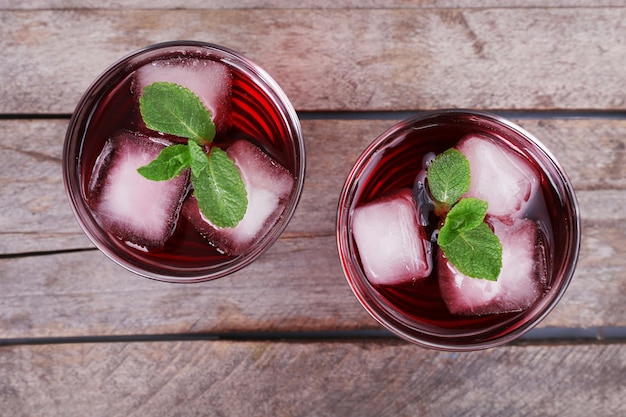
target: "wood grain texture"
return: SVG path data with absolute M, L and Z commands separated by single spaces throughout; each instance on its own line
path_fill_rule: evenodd
M 623 0 L 298 0 L 190 0 L 182 3 L 165 0 L 0 0 L 0 214 L 0 416 L 276 416 L 619 416 L 626 415 L 626 352 L 622 330 L 626 327 L 626 132 L 626 5 Z M 343 181 L 364 147 L 394 123 L 393 113 L 460 106 L 492 110 L 523 110 L 516 121 L 543 141 L 566 169 L 577 192 L 582 220 L 582 246 L 576 275 L 561 302 L 539 326 L 550 334 L 555 326 L 569 335 L 608 328 L 620 337 L 586 343 L 574 339 L 545 341 L 528 339 L 492 350 L 458 354 L 422 349 L 392 337 L 347 339 L 343 331 L 381 329 L 354 298 L 342 273 L 335 242 L 335 210 Z M 165 284 L 136 276 L 113 263 L 92 246 L 75 221 L 64 192 L 61 168 L 62 146 L 69 115 L 88 85 L 111 63 L 130 52 L 150 44 L 175 39 L 194 39 L 220 44 L 239 51 L 268 71 L 281 85 L 299 112 L 323 112 L 318 119 L 302 121 L 307 150 L 306 182 L 300 205 L 284 235 L 257 261 L 242 271 L 216 281 L 192 285 Z M 256 340 L 235 341 L 236 332 L 253 333 Z M 344 113 L 353 111 L 363 119 L 347 120 Z
M 66 250 L 91 247 L 74 219 L 65 194 L 62 178 L 61 156 L 67 120 L 28 120 L 0 120 L 0 212 L 4 213 L 0 218 L 0 254 L 8 255 L 28 252 Z M 601 224 L 607 226 L 626 217 L 621 205 L 626 196 L 626 119 L 520 119 L 515 121 L 538 137 L 561 163 L 568 174 L 579 197 L 584 222 L 589 228 Z M 306 120 L 302 122 L 307 152 L 307 169 L 303 194 L 296 213 L 287 230 L 289 236 L 334 234 L 336 209 L 341 189 L 352 165 L 366 146 L 385 130 L 395 124 L 394 120 Z
M 90 244 L 73 218 L 63 184 L 61 158 L 67 121 L 63 120 L 0 120 L 0 211 L 5 214 L 0 218 L 0 253 L 4 254 L 56 250 L 62 250 L 89 247 Z
M 0 259 L 1 279 L 0 338 L 96 335 L 107 335 L 249 331 L 345 330 L 377 327 L 352 295 L 341 273 L 333 236 L 305 239 L 282 238 L 264 255 L 244 270 L 212 282 L 189 285 L 175 285 L 156 282 L 135 275 L 114 264 L 98 251 L 92 251 L 13 259 Z
M 117 59 L 136 49 L 157 42 L 176 39 L 198 39 L 224 45 L 243 53 L 269 72 L 283 88 L 298 110 L 403 110 L 460 107 L 494 109 L 571 109 L 626 110 L 626 73 L 622 70 L 626 57 L 626 8 L 575 8 L 414 9 L 313 9 L 167 10 L 132 10 L 74 9 L 14 11 L 0 10 L 3 35 L 0 40 L 5 62 L 0 68 L 0 114 L 70 113 L 82 93 L 96 76 Z
M 352 164 L 367 144 L 394 122 L 387 120 L 304 120 L 303 125 L 307 146 L 308 168 L 303 196 L 295 216 L 280 241 L 254 264 L 233 276 L 209 283 L 190 286 L 170 285 L 150 281 L 127 272 L 96 251 L 70 252 L 93 247 L 77 225 L 64 195 L 60 162 L 66 120 L 1 120 L 0 125 L 0 212 L 0 249 L 4 257 L 0 262 L 0 338 L 59 337 L 70 336 L 251 331 L 343 330 L 379 328 L 356 301 L 345 282 L 338 258 L 334 235 L 336 204 L 343 182 Z M 520 119 L 519 123 L 544 141 L 563 164 L 577 189 L 583 223 L 583 238 L 579 264 L 571 285 L 562 301 L 540 326 L 545 327 L 559 326 L 579 328 L 626 325 L 626 313 L 623 295 L 626 291 L 626 213 L 623 209 L 626 193 L 624 156 L 626 152 L 626 121 L 607 119 Z
M 296 2 L 288 0 L 214 0 L 210 2 L 203 0 L 186 0 L 182 7 L 168 0 L 109 0 L 105 1 L 91 0 L 29 0 L 17 2 L 9 0 L 0 0 L 0 9 L 19 10 L 46 9 L 65 9 L 80 8 L 103 9 L 156 9 L 167 10 L 176 8 L 195 9 L 268 9 L 272 8 L 289 9 L 327 9 L 350 8 L 354 9 L 371 8 L 384 8 L 388 9 L 405 8 L 421 9 L 428 8 L 482 8 L 495 7 L 499 8 L 508 7 L 616 7 L 623 6 L 623 2 L 619 0 L 483 0 L 479 1 L 471 0 L 304 0 Z
M 487 351 L 459 354 L 430 351 L 397 342 L 374 341 L 298 342 L 196 342 L 125 343 L 0 347 L 0 399 L 4 413 L 15 417 L 72 415 L 109 416 L 190 416 L 201 415 L 310 416 L 469 416 L 583 416 L 612 417 L 626 414 L 624 374 L 626 370 L 626 351 L 621 345 L 510 346 Z
M 236 331 L 252 332 L 375 329 L 380 328 L 359 305 L 349 289 L 340 267 L 333 236 L 301 238 L 282 238 L 263 256 L 247 268 L 228 277 L 202 284 L 178 285 L 159 283 L 136 276 L 113 263 L 98 251 L 0 259 L 0 338 L 62 337 L 98 335 L 216 333 Z M 626 258 L 623 245 L 626 228 L 605 227 L 601 228 L 585 228 L 581 260 L 572 282 L 561 302 L 538 327 L 571 327 L 576 328 L 625 326 L 626 312 L 622 296 L 626 291 Z

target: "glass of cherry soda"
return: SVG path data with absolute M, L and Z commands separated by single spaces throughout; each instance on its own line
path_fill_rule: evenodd
M 174 41 L 149 46 L 127 55 L 106 69 L 90 86 L 79 101 L 68 126 L 63 153 L 63 170 L 66 192 L 76 218 L 89 239 L 111 259 L 134 273 L 153 279 L 170 282 L 198 282 L 218 278 L 237 271 L 255 260 L 279 238 L 295 211 L 303 187 L 305 167 L 305 149 L 300 123 L 295 111 L 282 89 L 263 69 L 242 55 L 225 47 L 199 41 Z M 179 138 L 148 128 L 140 113 L 139 102 L 143 89 L 152 82 L 168 82 L 183 86 L 196 95 L 210 112 L 215 126 L 215 136 L 211 145 L 224 150 L 235 163 L 247 190 L 248 206 L 243 220 L 235 227 L 220 227 L 212 224 L 198 211 L 187 171 L 171 180 L 152 182 L 138 175 L 137 168 L 150 162 L 165 146 L 177 143 Z
M 574 273 L 580 244 L 580 222 L 578 206 L 572 186 L 564 170 L 543 144 L 519 126 L 497 115 L 476 111 L 452 109 L 422 113 L 399 123 L 380 135 L 359 157 L 348 176 L 340 197 L 337 215 L 337 241 L 342 268 L 353 293 L 369 314 L 387 329 L 404 339 L 424 347 L 453 351 L 468 351 L 495 347 L 514 340 L 535 326 L 553 309 L 563 295 Z M 472 181 L 464 197 L 479 198 L 489 204 L 484 221 L 499 239 L 502 249 L 502 266 L 496 281 L 469 277 L 459 271 L 446 256 L 439 245 L 438 235 L 444 222 L 429 187 L 428 168 L 436 157 L 451 148 L 460 151 L 469 161 Z

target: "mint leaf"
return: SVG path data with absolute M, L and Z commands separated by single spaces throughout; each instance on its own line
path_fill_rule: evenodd
M 479 278 L 496 281 L 499 275 L 502 265 L 502 247 L 500 241 L 487 224 L 483 222 L 476 227 L 472 229 L 460 232 L 458 237 L 449 244 L 440 246 L 448 260 L 454 265 L 457 270 L 468 277 Z
M 152 161 L 148 164 L 137 169 L 138 172 L 147 179 L 155 181 L 163 181 L 171 179 L 179 175 L 184 170 L 190 167 L 191 161 L 188 145 L 177 144 L 166 147 L 160 153 L 157 158 Z
M 193 140 L 201 144 L 211 143 L 215 135 L 215 126 L 212 120 L 211 115 L 199 98 L 190 90 L 180 85 L 166 82 L 155 82 L 145 87 L 139 101 L 141 115 L 147 127 L 153 130 Z
M 204 151 L 197 143 L 189 140 L 188 145 L 191 158 L 191 179 L 194 190 L 194 195 L 197 201 L 201 212 L 211 223 L 218 227 L 235 227 L 245 215 L 248 203 L 247 194 L 240 172 L 234 163 L 222 149 L 213 146 L 208 155 Z
M 438 243 L 443 246 L 450 244 L 464 231 L 470 230 L 480 225 L 483 221 L 487 212 L 488 204 L 486 201 L 474 198 L 464 198 L 454 205 L 447 215 L 443 226 L 440 230 L 438 237 Z
M 440 154 L 432 161 L 427 170 L 427 178 L 430 191 L 434 199 L 449 206 L 451 206 L 458 201 L 461 196 L 468 191 L 470 184 L 470 169 L 469 162 L 463 154 L 454 148 L 451 148 Z

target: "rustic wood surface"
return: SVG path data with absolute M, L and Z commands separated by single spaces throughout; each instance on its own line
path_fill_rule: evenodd
M 275 0 L 187 1 L 183 7 L 170 1 L 0 0 L 0 213 L 0 416 L 164 416 L 168 415 L 465 416 L 617 416 L 626 414 L 626 91 L 626 4 L 621 0 L 530 0 L 312 1 L 290 2 Z M 565 167 L 577 192 L 582 219 L 583 242 L 576 274 L 560 305 L 529 336 L 509 346 L 465 354 L 436 352 L 409 345 L 383 332 L 352 296 L 341 271 L 335 243 L 335 214 L 340 188 L 351 166 L 365 146 L 395 122 L 414 112 L 445 107 L 489 109 L 506 115 L 540 138 Z M 83 91 L 113 61 L 141 46 L 172 39 L 197 39 L 221 44 L 242 52 L 267 70 L 282 86 L 300 114 L 307 147 L 307 174 L 301 202 L 286 232 L 272 248 L 250 267 L 223 279 L 196 285 L 171 285 L 144 279 L 123 270 L 97 251 L 80 230 L 67 203 L 61 175 L 61 151 L 69 116 Z
M 449 107 L 505 109 L 626 109 L 626 93 L 623 88 L 624 39 L 626 32 L 626 8 L 595 8 L 373 9 L 281 9 L 210 10 L 200 9 L 145 10 L 69 9 L 26 11 L 1 10 L 3 59 L 0 78 L 13 82 L 0 84 L 0 113 L 69 113 L 90 82 L 111 63 L 131 51 L 155 42 L 176 39 L 201 39 L 224 45 L 241 52 L 259 64 L 277 79 L 298 110 L 406 110 Z
M 54 345 L 8 347 L 0 357 L 0 365 L 13 375 L 7 383 L 1 386 L 5 399 L 14 395 L 15 400 L 3 404 L 3 412 L 14 417 L 71 415 L 108 416 L 234 415 L 329 416 L 509 416 L 513 415 L 570 416 L 618 416 L 626 414 L 625 389 L 620 383 L 626 361 L 626 350 L 617 345 L 514 346 L 479 352 L 457 354 L 422 350 L 399 342 L 359 340 L 326 342 L 229 342 L 213 341 Z
M 375 8 L 396 9 L 458 8 L 500 8 L 523 7 L 548 7 L 552 8 L 563 7 L 618 7 L 623 6 L 622 0 L 340 0 L 303 0 L 296 2 L 290 2 L 283 0 L 215 0 L 208 2 L 201 0 L 188 0 L 184 2 L 184 9 L 246 9 L 259 8 L 268 9 L 272 8 L 289 9 L 335 9 L 340 8 L 363 9 Z M 167 10 L 182 7 L 168 0 L 134 0 L 101 2 L 97 0 L 25 0 L 17 2 L 10 0 L 0 0 L 0 9 L 23 9 L 28 10 L 45 8 L 47 9 L 82 8 L 96 9 L 100 8 L 115 9 L 127 8 L 132 9 L 154 9 Z
M 75 222 L 65 196 L 61 175 L 61 143 L 67 122 L 63 120 L 0 120 L 0 165 L 4 176 L 10 174 L 0 192 L 0 210 L 6 214 L 0 221 L 3 238 L 0 242 L 0 264 L 3 275 L 1 300 L 13 307 L 0 316 L 0 338 L 68 336 L 268 330 L 323 330 L 329 328 L 348 330 L 377 327 L 353 298 L 343 278 L 334 240 L 334 230 L 337 199 L 350 166 L 369 142 L 393 122 L 388 120 L 304 120 L 303 129 L 307 144 L 308 165 L 305 189 L 296 214 L 279 242 L 249 268 L 219 281 L 189 286 L 173 286 L 139 278 L 110 262 L 98 251 L 81 251 L 93 247 Z M 600 119 L 517 119 L 520 124 L 540 137 L 563 163 L 577 191 L 582 215 L 584 240 L 577 272 L 563 300 L 540 326 L 555 327 L 626 326 L 626 304 L 620 294 L 626 294 L 626 212 L 621 205 L 626 199 L 626 120 Z

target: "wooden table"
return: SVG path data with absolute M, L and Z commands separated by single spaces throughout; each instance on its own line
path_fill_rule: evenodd
M 131 0 L 126 8 L 103 0 L 0 0 L 0 252 L 0 416 L 163 416 L 167 415 L 280 416 L 613 416 L 626 415 L 626 4 L 621 0 L 423 0 L 419 1 L 335 0 L 229 0 L 203 1 Z M 342 275 L 335 243 L 335 212 L 341 185 L 358 154 L 382 131 L 416 111 L 453 107 L 485 109 L 507 116 L 538 136 L 562 163 L 574 184 L 581 208 L 583 241 L 577 272 L 561 303 L 538 327 L 520 341 L 500 348 L 471 353 L 444 353 L 410 345 L 382 330 L 356 301 Z M 229 277 L 197 285 L 166 284 L 138 277 L 118 267 L 93 247 L 77 225 L 67 202 L 61 176 L 61 153 L 68 119 L 83 91 L 100 72 L 118 58 L 145 45 L 173 39 L 193 39 L 217 43 L 239 51 L 266 69 L 282 86 L 301 116 L 308 161 L 305 188 L 296 214 L 282 238 L 252 266 Z

